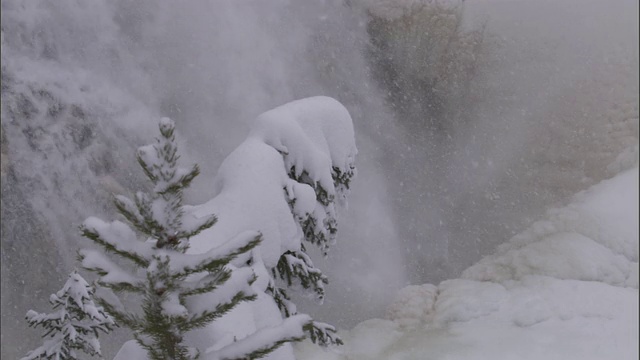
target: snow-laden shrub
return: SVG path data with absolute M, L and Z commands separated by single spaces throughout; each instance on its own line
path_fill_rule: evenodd
M 284 343 L 305 337 L 322 346 L 342 345 L 334 327 L 298 313 L 296 305 L 289 296 L 289 290 L 298 291 L 322 303 L 328 279 L 313 263 L 305 245 L 317 245 L 325 256 L 337 235 L 337 205 L 344 205 L 355 170 L 354 162 L 356 153 L 352 120 L 347 110 L 334 99 L 320 96 L 291 102 L 262 114 L 257 118 L 247 139 L 224 160 L 214 181 L 215 197 L 206 203 L 196 206 L 181 205 L 181 191 L 197 174 L 197 168 L 183 169 L 175 167 L 175 145 L 172 140 L 173 126 L 168 120 L 161 122 L 162 140 L 154 145 L 141 148 L 137 158 L 154 185 L 154 194 L 137 193 L 134 201 L 121 196 L 116 197 L 116 206 L 133 227 L 150 238 L 146 243 L 136 242 L 133 230 L 121 222 L 106 223 L 92 217 L 84 225 L 84 234 L 104 247 L 121 255 L 146 269 L 147 281 L 132 273 L 128 273 L 95 252 L 83 250 L 83 265 L 100 273 L 101 283 L 116 290 L 129 290 L 147 295 L 143 302 L 144 318 L 125 311 L 115 302 L 105 303 L 121 322 L 135 330 L 137 343 L 129 340 L 121 349 L 115 359 L 144 358 L 147 354 L 154 359 L 163 355 L 155 349 L 168 348 L 165 340 L 158 336 L 167 331 L 171 335 L 168 342 L 176 344 L 182 358 L 190 358 L 196 354 L 186 343 L 197 345 L 203 359 L 259 358 L 265 355 L 277 360 L 294 359 L 291 347 Z M 144 320 L 151 327 L 135 325 L 138 320 Z
M 49 301 L 57 311 L 47 314 L 29 310 L 25 315 L 30 327 L 43 327 L 47 332 L 42 336 L 46 338 L 43 345 L 28 353 L 22 360 L 48 359 L 55 360 L 78 359 L 76 349 L 91 355 L 101 356 L 101 348 L 98 339 L 99 332 L 107 333 L 111 332 L 116 324 L 111 316 L 101 307 L 94 304 L 94 296 L 95 290 L 75 269 L 69 276 L 62 289 L 50 296 Z
M 102 296 L 97 300 L 118 322 L 131 330 L 139 349 L 135 358 L 166 359 L 194 359 L 200 357 L 200 350 L 186 341 L 185 336 L 194 330 L 204 328 L 243 302 L 254 300 L 259 296 L 251 286 L 256 280 L 256 275 L 250 268 L 230 265 L 231 261 L 242 255 L 250 261 L 254 255 L 251 251 L 261 242 L 261 233 L 253 231 L 243 231 L 228 239 L 216 239 L 219 244 L 200 254 L 184 254 L 190 245 L 189 239 L 214 225 L 217 219 L 213 214 L 200 218 L 184 217 L 183 192 L 200 172 L 197 164 L 187 168 L 178 166 L 177 146 L 174 133 L 175 123 L 164 117 L 159 124 L 161 136 L 156 143 L 138 148 L 137 159 L 153 186 L 151 193 L 137 192 L 133 200 L 118 194 L 114 200 L 117 209 L 127 222 L 115 221 L 109 223 L 94 217 L 87 218 L 81 227 L 83 235 L 101 247 L 103 251 L 82 249 L 79 254 L 83 267 L 99 275 L 98 284 L 116 293 L 119 297 Z M 300 315 L 291 317 L 267 330 L 254 333 L 244 339 L 226 344 L 219 344 L 212 339 L 207 346 L 216 345 L 215 350 L 207 352 L 210 359 L 259 358 L 273 351 L 286 342 L 300 340 L 304 337 L 303 326 L 312 325 L 308 316 Z M 123 292 L 138 297 L 139 306 L 124 306 L 121 301 Z M 118 258 L 129 261 L 130 268 L 123 266 L 107 257 L 104 253 L 114 253 Z

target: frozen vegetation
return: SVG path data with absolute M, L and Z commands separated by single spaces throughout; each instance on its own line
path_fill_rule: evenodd
M 101 307 L 95 305 L 94 300 L 95 290 L 75 269 L 69 276 L 62 289 L 50 296 L 49 301 L 56 310 L 52 313 L 41 313 L 31 310 L 27 312 L 26 317 L 30 327 L 41 327 L 45 329 L 44 344 L 30 352 L 21 360 L 46 359 L 78 359 L 77 349 L 90 355 L 102 355 L 98 337 L 99 333 L 110 333 L 116 325 L 112 317 Z
M 138 148 L 137 160 L 153 185 L 153 193 L 137 192 L 133 200 L 117 194 L 114 201 L 118 211 L 129 224 L 118 221 L 108 223 L 92 216 L 81 225 L 83 235 L 103 248 L 103 252 L 84 249 L 79 252 L 82 267 L 99 275 L 97 285 L 114 291 L 98 299 L 119 323 L 133 331 L 134 339 L 126 343 L 114 359 L 148 358 L 153 359 L 250 359 L 264 357 L 283 360 L 295 358 L 288 343 L 306 338 L 324 347 L 343 344 L 334 327 L 299 313 L 289 294 L 289 290 L 302 290 L 322 304 L 327 279 L 307 255 L 306 246 L 318 246 L 326 256 L 330 246 L 335 244 L 338 226 L 336 203 L 345 206 L 351 181 L 355 174 L 355 145 L 352 121 L 348 111 L 336 100 L 326 97 L 314 97 L 294 101 L 264 113 L 257 118 L 247 139 L 225 159 L 213 184 L 216 195 L 211 201 L 199 206 L 183 206 L 183 192 L 200 172 L 197 165 L 187 168 L 179 167 L 174 122 L 166 117 L 160 121 L 160 135 L 156 143 Z M 113 253 L 135 265 L 133 272 L 111 260 L 103 253 Z M 123 293 L 133 293 L 138 297 L 133 306 L 123 306 Z

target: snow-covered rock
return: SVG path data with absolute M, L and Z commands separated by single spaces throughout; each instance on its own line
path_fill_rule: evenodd
M 613 285 L 624 286 L 638 262 L 638 167 L 631 169 L 576 195 L 573 202 L 565 208 L 549 211 L 546 219 L 535 223 L 528 229 L 499 247 L 496 254 L 486 257 L 463 273 L 464 278 L 482 281 L 503 281 L 511 279 L 516 280 L 524 276 L 533 274 L 550 276 L 556 278 L 604 282 Z
M 638 162 L 631 160 L 621 173 L 576 195 L 568 206 L 548 212 L 546 217 L 498 248 L 495 254 L 486 257 L 465 271 L 460 279 L 448 280 L 437 285 L 408 286 L 399 292 L 387 315 L 390 320 L 369 320 L 342 335 L 346 343 L 345 348 L 332 353 L 330 359 L 449 359 L 563 359 L 638 359 Z M 304 344 L 297 348 L 300 359 L 323 358 L 312 348 Z
M 426 321 L 429 315 L 433 314 L 435 302 L 438 294 L 438 289 L 435 285 L 429 284 L 411 285 L 400 290 L 395 297 L 393 302 L 387 309 L 386 318 L 395 322 L 402 326 L 407 327 L 416 326 L 422 322 Z

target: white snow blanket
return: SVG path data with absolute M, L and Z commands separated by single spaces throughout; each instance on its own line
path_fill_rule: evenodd
M 538 222 L 497 249 L 496 253 L 483 259 L 466 270 L 459 279 L 445 281 L 436 286 L 430 284 L 408 287 L 400 291 L 394 303 L 389 307 L 386 320 L 374 319 L 363 322 L 352 330 L 341 334 L 346 343 L 345 347 L 324 353 L 306 343 L 297 348 L 299 359 L 382 359 L 389 360 L 430 359 L 478 359 L 563 359 L 638 359 L 638 170 L 636 149 L 635 164 L 611 178 L 576 195 L 569 206 L 548 212 L 547 218 Z

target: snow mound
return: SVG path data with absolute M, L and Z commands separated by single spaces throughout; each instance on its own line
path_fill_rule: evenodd
M 614 178 L 605 181 L 575 196 L 573 202 L 565 208 L 549 211 L 547 219 L 534 223 L 530 228 L 499 247 L 496 254 L 486 257 L 463 273 L 463 278 L 481 281 L 496 281 L 517 280 L 527 275 L 544 275 L 562 279 L 569 279 L 601 282 L 617 286 L 633 286 L 634 268 L 637 274 L 638 258 L 638 167 L 623 172 Z
M 426 321 L 427 317 L 434 311 L 434 307 L 438 291 L 437 287 L 431 284 L 425 284 L 423 285 L 414 285 L 408 286 L 400 290 L 396 296 L 393 302 L 387 309 L 386 318 L 395 322 L 404 327 L 414 327 L 422 322 Z
M 610 175 L 614 175 L 626 170 L 630 169 L 638 165 L 639 159 L 639 147 L 637 144 L 628 148 L 620 154 L 618 156 L 614 162 L 607 167 L 607 170 Z
M 342 336 L 346 344 L 341 353 L 337 351 L 323 357 L 305 343 L 297 347 L 299 359 L 404 359 L 523 359 L 581 359 L 638 359 L 638 164 L 628 168 L 628 158 L 634 156 L 632 150 L 620 156 L 616 166 L 623 170 L 614 177 L 577 194 L 567 207 L 549 211 L 545 218 L 499 247 L 496 253 L 483 259 L 465 271 L 460 279 L 444 281 L 438 285 L 413 285 L 402 289 L 388 309 L 387 320 L 368 320 Z
M 393 322 L 377 319 L 370 319 L 356 326 L 350 333 L 350 337 L 345 341 L 348 352 L 363 359 L 375 359 L 376 355 L 383 352 L 401 337 L 402 333 L 398 330 L 398 326 Z M 385 336 L 380 338 L 380 330 Z
M 508 296 L 506 289 L 501 285 L 489 282 L 477 282 L 460 279 L 443 281 L 439 286 L 441 293 L 436 302 L 435 306 L 434 323 L 439 324 L 446 324 L 450 322 L 464 322 L 490 315 L 501 310 Z

